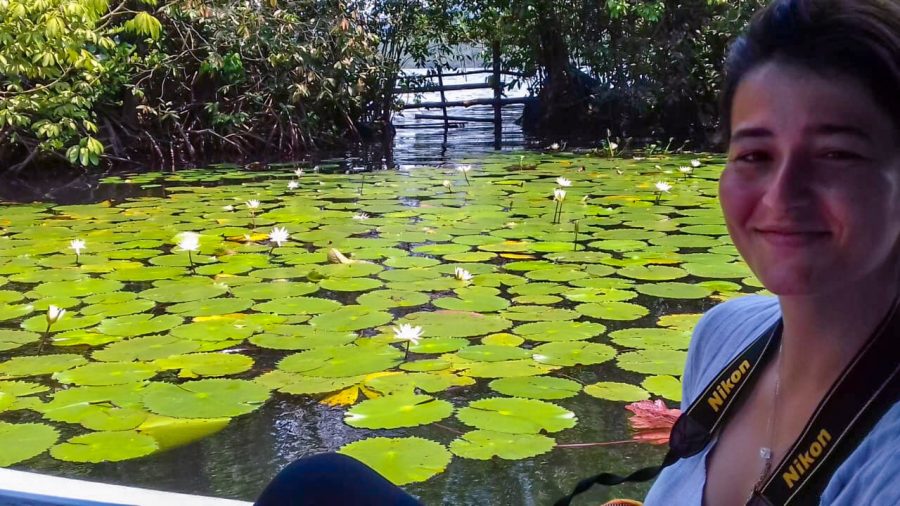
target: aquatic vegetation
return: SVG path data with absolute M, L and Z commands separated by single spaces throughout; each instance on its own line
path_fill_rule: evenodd
M 0 446 L 27 440 L 15 453 L 0 455 L 0 465 L 27 464 L 34 457 L 85 463 L 136 459 L 214 435 L 236 417 L 251 416 L 268 402 L 317 402 L 338 411 L 354 441 L 341 448 L 401 484 L 425 480 L 461 459 L 523 459 L 567 449 L 573 429 L 594 415 L 581 412 L 578 402 L 600 403 L 602 409 L 621 411 L 625 403 L 660 397 L 678 402 L 689 334 L 700 313 L 716 301 L 759 290 L 759 284 L 728 241 L 715 193 L 722 159 L 709 157 L 661 204 L 651 193 L 660 171 L 690 164 L 684 157 L 626 161 L 562 153 L 512 154 L 483 159 L 465 192 L 449 191 L 438 168 L 369 173 L 365 194 L 358 193 L 358 176 L 322 172 L 295 180 L 292 166 L 250 173 L 227 168 L 167 173 L 148 173 L 109 178 L 104 184 L 146 186 L 146 196 L 82 205 L 0 204 Z M 75 264 L 67 247 L 78 238 L 90 244 Z M 550 215 L 548 193 L 567 192 Z

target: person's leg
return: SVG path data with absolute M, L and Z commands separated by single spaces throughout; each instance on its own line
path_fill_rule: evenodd
M 297 460 L 285 468 L 269 483 L 256 502 L 255 506 L 311 506 L 315 505 L 366 506 L 421 506 L 417 500 L 364 464 L 353 458 L 338 453 L 331 453 L 312 456 Z

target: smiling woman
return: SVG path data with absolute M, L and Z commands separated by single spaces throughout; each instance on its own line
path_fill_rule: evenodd
M 723 127 L 728 146 L 728 162 L 720 180 L 720 199 L 731 239 L 754 273 L 777 298 L 745 297 L 710 310 L 695 330 L 684 377 L 683 408 L 695 413 L 694 400 L 709 400 L 717 419 L 698 448 L 666 469 L 646 499 L 649 504 L 721 505 L 742 504 L 900 504 L 900 486 L 895 479 L 900 432 L 897 374 L 898 290 L 900 283 L 900 94 L 900 4 L 895 0 L 776 0 L 754 18 L 744 35 L 732 46 L 723 93 Z M 737 357 L 745 357 L 753 343 L 769 342 L 747 379 L 718 375 Z M 829 419 L 851 396 L 860 402 L 855 422 Z M 865 379 L 853 384 L 862 363 L 876 364 Z M 873 349 L 889 350 L 876 358 Z

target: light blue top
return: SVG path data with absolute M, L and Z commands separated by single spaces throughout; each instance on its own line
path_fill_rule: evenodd
M 722 369 L 742 350 L 781 316 L 777 298 L 754 295 L 731 300 L 708 311 L 695 328 L 683 376 L 683 399 L 681 409 L 685 410 Z M 819 504 L 831 506 L 900 506 L 900 402 L 897 402 L 881 419 L 855 450 L 836 470 L 823 493 Z M 645 506 L 701 506 L 706 476 L 706 458 L 716 441 L 712 440 L 702 452 L 690 458 L 683 459 L 663 471 L 654 484 L 645 501 Z

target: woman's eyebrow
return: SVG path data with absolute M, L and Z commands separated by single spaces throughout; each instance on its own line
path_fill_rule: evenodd
M 867 141 L 871 141 L 872 139 L 871 135 L 863 129 L 852 125 L 842 124 L 820 124 L 812 126 L 810 129 L 813 133 L 820 134 L 835 135 L 839 134 L 848 135 L 860 138 Z
M 734 132 L 731 137 L 732 141 L 738 141 L 747 138 L 752 138 L 769 137 L 773 136 L 772 131 L 766 128 L 760 127 L 753 127 L 751 128 L 741 128 Z

